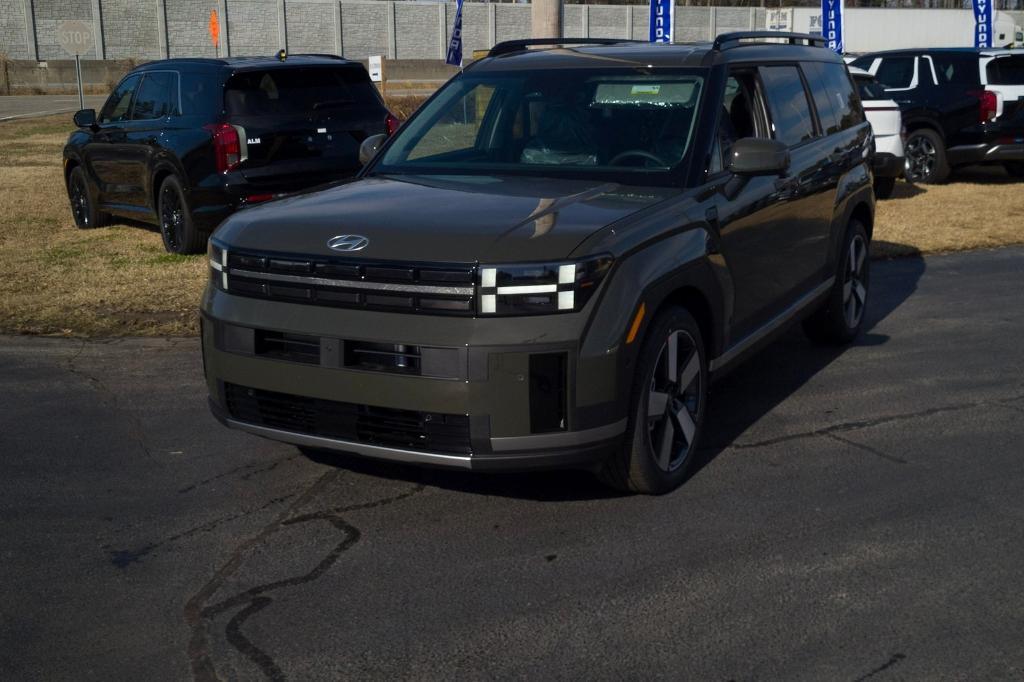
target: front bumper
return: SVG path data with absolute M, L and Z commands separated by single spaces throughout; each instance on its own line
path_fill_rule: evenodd
M 585 329 L 586 313 L 498 319 L 460 318 L 319 307 L 236 296 L 208 287 L 202 306 L 204 363 L 212 413 L 225 425 L 278 441 L 370 457 L 425 465 L 481 470 L 590 467 L 619 447 L 627 422 L 621 400 L 618 348 L 585 351 L 579 341 Z M 370 369 L 351 362 L 348 349 L 373 348 L 373 344 L 399 345 L 421 353 L 420 375 Z M 315 359 L 295 360 L 263 348 L 266 340 L 290 337 L 320 345 Z M 536 358 L 560 359 L 553 364 Z M 390 434 L 381 430 L 397 424 Z

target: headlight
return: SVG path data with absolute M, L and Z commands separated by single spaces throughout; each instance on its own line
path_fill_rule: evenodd
M 227 249 L 220 246 L 211 239 L 208 242 L 208 253 L 211 279 L 211 283 L 216 287 L 224 290 L 228 290 L 228 276 L 226 271 L 228 260 L 228 253 Z
M 601 256 L 587 260 L 560 263 L 481 265 L 479 269 L 479 313 L 484 316 L 495 315 L 525 315 L 580 311 L 596 290 L 599 283 L 611 268 L 612 257 Z

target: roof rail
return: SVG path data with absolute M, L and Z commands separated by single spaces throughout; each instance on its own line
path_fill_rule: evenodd
M 326 53 L 289 53 L 286 57 L 309 57 L 331 59 L 343 61 L 348 61 L 347 59 L 336 54 Z
M 509 53 L 521 51 L 533 46 L 585 45 L 612 45 L 624 43 L 632 43 L 645 42 L 626 39 L 602 38 L 541 38 L 537 39 L 523 39 L 500 42 L 490 49 L 487 57 L 493 57 Z
M 788 45 L 796 45 L 804 43 L 808 46 L 817 47 L 826 47 L 825 37 L 806 34 L 787 32 L 765 31 L 742 31 L 723 34 L 717 36 L 712 45 L 712 49 L 718 51 L 742 46 L 746 44 L 765 44 L 768 39 L 784 39 Z M 741 41 L 751 41 L 746 43 Z

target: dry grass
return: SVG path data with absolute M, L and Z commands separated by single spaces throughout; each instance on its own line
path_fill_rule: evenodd
M 937 253 L 1020 244 L 1024 244 L 1024 182 L 1010 176 L 1000 167 L 979 167 L 966 168 L 955 173 L 948 185 L 914 185 L 898 182 L 891 200 L 877 202 L 873 250 L 875 257 L 891 257 L 911 255 L 917 253 Z
M 130 335 L 194 335 L 197 331 L 197 305 L 207 276 L 204 256 L 172 256 L 165 253 L 155 228 L 121 222 L 85 232 L 74 227 L 64 188 L 61 167 L 61 148 L 71 127 L 68 114 L 38 119 L 0 123 L 0 264 L 0 332 L 104 337 Z M 1012 181 L 999 169 L 973 169 L 955 176 L 950 185 L 913 187 L 898 183 L 895 198 L 878 204 L 875 256 L 885 257 L 961 250 L 1024 243 L 1024 185 Z

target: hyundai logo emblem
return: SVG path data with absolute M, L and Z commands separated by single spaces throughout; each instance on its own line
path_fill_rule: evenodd
M 359 235 L 341 235 L 331 238 L 327 243 L 328 247 L 334 250 L 348 252 L 362 250 L 368 245 L 369 241 L 366 237 Z

